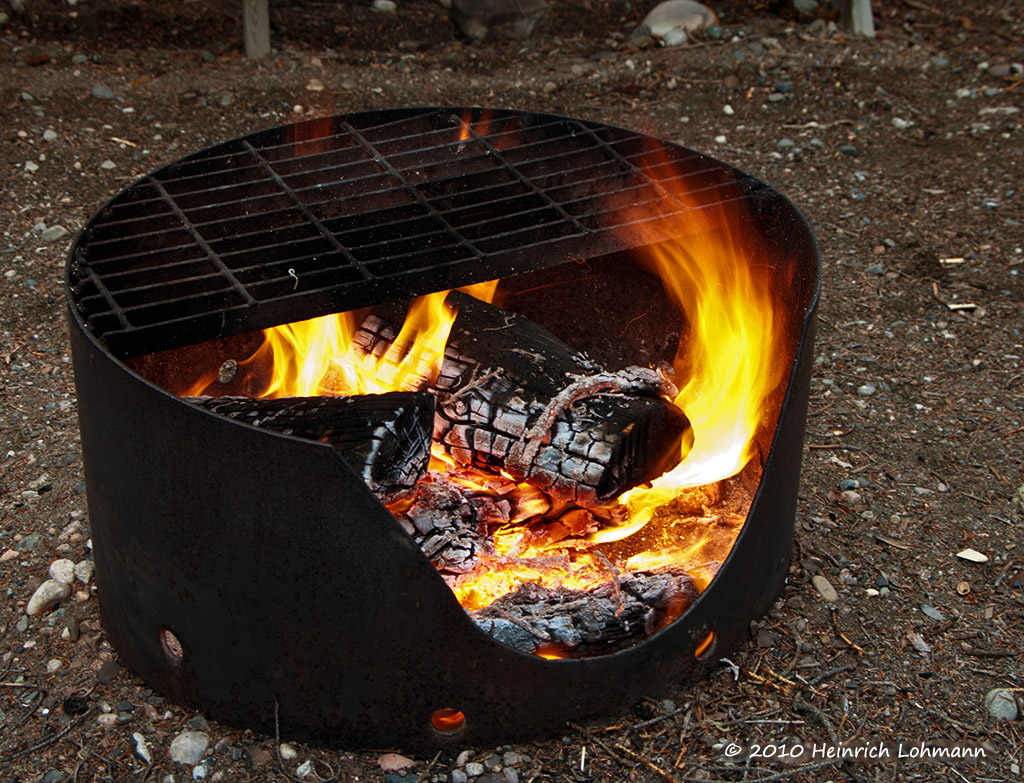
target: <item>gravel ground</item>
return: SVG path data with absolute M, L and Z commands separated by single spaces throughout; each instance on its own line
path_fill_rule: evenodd
M 1024 702 L 1024 344 L 1024 216 L 1023 203 L 1024 13 L 1019 1 L 878 2 L 876 40 L 845 39 L 822 18 L 735 0 L 717 5 L 725 36 L 678 48 L 637 48 L 627 35 L 652 2 L 565 0 L 527 44 L 470 45 L 456 36 L 443 9 L 433 0 L 399 0 L 397 14 L 373 13 L 368 4 L 299 0 L 272 4 L 275 52 L 258 63 L 242 58 L 237 1 L 28 0 L 26 14 L 0 22 L 0 183 L 0 394 L 3 400 L 0 456 L 0 778 L 12 781 L 273 781 L 338 777 L 350 781 L 574 781 L 803 780 L 1018 780 L 1024 761 L 1024 722 L 995 717 L 984 698 L 997 687 Z M 488 105 L 565 114 L 637 129 L 710 153 L 778 187 L 807 214 L 822 245 L 824 288 L 793 563 L 781 600 L 751 631 L 751 641 L 706 681 L 587 727 L 572 726 L 545 742 L 415 758 L 291 743 L 277 756 L 275 738 L 223 726 L 160 698 L 118 666 L 97 618 L 102 586 L 80 581 L 56 609 L 27 617 L 25 607 L 54 560 L 89 561 L 89 532 L 62 288 L 64 258 L 74 234 L 104 201 L 134 178 L 208 145 L 303 117 L 423 104 Z M 934 741 L 981 747 L 986 758 L 940 762 L 901 758 L 850 762 L 811 755 L 813 746 Z M 171 761 L 171 743 L 188 730 L 210 740 L 198 766 Z M 728 757 L 729 743 L 767 747 L 774 758 Z M 796 742 L 807 749 L 798 759 L 778 758 Z M 983 563 L 956 556 L 966 548 L 986 555 Z

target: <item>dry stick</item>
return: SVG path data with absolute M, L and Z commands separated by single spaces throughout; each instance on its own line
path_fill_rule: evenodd
M 422 783 L 426 780 L 435 764 L 439 759 L 442 751 L 438 751 L 433 758 L 428 764 L 426 768 L 418 777 L 416 783 Z
M 617 757 L 622 761 L 623 754 L 633 761 L 639 762 L 669 783 L 682 783 L 678 779 L 639 754 L 617 742 L 611 747 L 576 724 L 570 724 L 573 728 L 589 740 L 600 746 L 611 755 Z
M 7 764 L 27 754 L 32 753 L 48 746 L 58 741 L 83 722 L 88 715 L 88 713 L 78 720 L 68 725 L 56 734 L 50 737 L 33 744 L 5 757 L 0 758 L 0 764 Z
M 831 610 L 832 619 L 835 630 L 838 636 L 848 645 L 855 650 L 858 656 L 866 654 L 866 650 L 853 642 L 841 629 L 838 623 L 837 611 Z

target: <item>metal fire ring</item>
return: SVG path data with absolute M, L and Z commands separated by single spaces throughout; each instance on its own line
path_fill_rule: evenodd
M 785 580 L 792 541 L 820 273 L 818 249 L 807 223 L 789 201 L 761 182 L 707 156 L 638 133 L 581 120 L 501 110 L 434 108 L 352 114 L 275 128 L 210 148 L 143 178 L 118 195 L 91 220 L 70 251 L 66 282 L 89 508 L 102 622 L 123 664 L 162 694 L 229 723 L 270 731 L 277 711 L 283 731 L 335 744 L 422 749 L 514 741 L 558 731 L 567 723 L 611 714 L 644 696 L 661 694 L 703 675 L 746 639 L 749 622 L 766 612 Z M 793 367 L 774 405 L 778 424 L 763 442 L 763 475 L 744 528 L 716 577 L 683 617 L 627 650 L 586 659 L 546 660 L 514 651 L 479 631 L 413 541 L 329 446 L 253 428 L 186 404 L 128 367 L 131 358 L 319 315 L 499 277 L 545 273 L 586 257 L 616 291 L 629 290 L 631 272 L 615 203 L 648 205 L 653 219 L 701 208 L 699 198 L 718 199 L 723 190 L 744 203 L 751 236 L 778 264 L 791 294 Z M 699 203 L 682 204 L 665 198 L 662 182 L 681 177 Z M 638 307 L 619 294 L 616 306 Z

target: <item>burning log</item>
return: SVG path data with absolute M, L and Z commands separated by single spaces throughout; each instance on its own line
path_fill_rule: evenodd
M 187 399 L 210 411 L 259 427 L 302 438 L 317 440 L 331 445 L 382 501 L 391 502 L 407 494 L 424 474 L 429 460 L 434 401 L 429 393 L 395 392 L 386 394 L 349 397 L 293 397 L 271 398 L 221 397 L 192 397 Z
M 522 652 L 540 654 L 555 652 L 557 657 L 602 654 L 626 647 L 650 635 L 676 618 L 692 604 L 698 592 L 690 576 L 682 572 L 658 571 L 624 575 L 589 591 L 549 588 L 533 583 L 527 583 L 471 615 L 478 626 L 492 637 Z
M 692 432 L 685 414 L 660 395 L 674 391 L 659 371 L 634 366 L 615 372 L 607 372 L 533 322 L 455 291 L 446 300 L 458 309 L 438 378 L 432 386 L 437 395 L 433 437 L 457 463 L 489 470 L 503 470 L 517 480 L 527 481 L 559 498 L 592 506 L 658 476 L 675 465 L 692 442 Z M 354 339 L 364 352 L 380 357 L 386 355 L 398 332 L 393 323 L 373 314 L 364 321 Z

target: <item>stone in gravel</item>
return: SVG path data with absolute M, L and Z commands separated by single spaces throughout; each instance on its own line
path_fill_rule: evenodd
M 839 597 L 838 593 L 828 580 L 823 575 L 817 574 L 812 577 L 812 583 L 815 588 L 824 599 L 831 603 L 838 601 Z
M 686 43 L 697 33 L 717 24 L 718 20 L 713 12 L 706 6 L 694 0 L 666 0 L 655 7 L 644 19 L 634 32 L 634 36 L 648 36 L 660 41 L 667 46 L 676 46 Z
M 944 615 L 932 606 L 927 604 L 922 604 L 920 607 L 923 614 L 932 619 L 939 622 L 945 621 L 945 615 Z
M 248 753 L 251 765 L 255 767 L 260 767 L 269 764 L 273 759 L 273 755 L 270 750 L 263 748 L 252 748 Z
M 957 553 L 957 557 L 970 562 L 979 563 L 987 563 L 990 557 L 971 548 L 967 548 Z
M 26 615 L 22 615 L 17 622 L 15 627 L 17 631 L 23 633 L 28 630 L 28 619 Z
M 840 493 L 840 501 L 843 506 L 851 508 L 859 504 L 864 500 L 861 494 L 853 490 L 845 490 Z
M 187 730 L 180 733 L 171 743 L 169 753 L 171 760 L 179 764 L 196 765 L 203 757 L 210 743 L 210 738 L 207 733 Z
M 226 107 L 231 105 L 233 101 L 232 95 L 224 95 L 220 100 L 220 105 Z
M 133 754 L 147 765 L 152 763 L 152 754 L 148 745 L 143 735 L 137 731 L 132 734 Z
M 950 62 L 948 58 L 941 55 L 931 56 L 931 63 L 934 67 L 939 68 L 944 68 L 949 66 Z
M 19 556 L 19 552 L 15 549 L 9 549 L 0 556 L 0 562 L 6 562 L 14 559 Z
M 70 585 L 74 580 L 74 576 L 75 563 L 71 560 L 66 558 L 62 558 L 54 561 L 50 564 L 49 571 L 50 578 Z
M 858 395 L 863 396 L 871 396 L 875 394 L 877 390 L 876 386 L 872 384 L 865 384 L 857 388 Z
M 519 776 L 518 772 L 514 769 L 510 768 L 506 768 L 502 770 L 502 775 L 504 779 L 505 783 L 519 783 Z
M 464 770 L 460 769 L 454 769 L 450 774 L 450 783 L 468 783 L 468 776 Z
M 986 71 L 991 75 L 998 78 L 1004 78 L 1009 76 L 1012 70 L 1011 64 L 1002 63 L 991 66 Z
M 778 92 L 774 92 L 769 94 L 767 98 L 768 101 L 773 103 L 783 101 L 786 96 Z
M 397 10 L 397 4 L 392 0 L 374 0 L 371 6 L 371 10 L 383 13 L 395 13 Z
M 46 129 L 43 134 L 42 137 L 44 141 L 51 142 L 58 140 L 58 134 L 52 129 Z
M 811 13 L 817 8 L 819 4 L 817 0 L 793 0 L 793 9 L 799 13 Z
M 396 753 L 384 753 L 378 760 L 378 764 L 383 772 L 390 772 L 411 768 L 417 764 L 414 760 Z
M 795 142 L 788 138 L 783 138 L 778 141 L 776 145 L 778 148 L 785 149 L 791 148 L 795 146 Z
M 279 750 L 281 758 L 286 761 L 291 761 L 298 757 L 298 753 L 294 747 L 287 743 L 281 743 Z
M 115 96 L 112 90 L 107 86 L 103 84 L 97 84 L 92 87 L 92 95 L 95 97 L 108 100 L 113 99 Z
M 81 584 L 88 585 L 93 577 L 95 567 L 93 561 L 89 560 L 84 560 L 74 565 L 74 576 Z
M 490 42 L 504 40 L 525 40 L 530 37 L 536 25 L 548 12 L 549 6 L 546 0 L 518 0 L 514 5 L 505 0 L 452 0 L 451 16 L 462 33 L 472 40 L 480 42 Z
M 775 91 L 779 93 L 786 94 L 790 92 L 792 88 L 792 83 L 788 81 L 778 81 L 775 86 Z
M 72 57 L 72 63 L 76 65 L 84 65 L 88 63 L 89 59 L 86 55 L 82 54 L 77 54 Z
M 851 157 L 858 157 L 862 154 L 858 149 L 852 146 L 848 145 L 844 145 L 839 147 L 839 152 L 844 155 Z
M 111 160 L 107 159 L 100 164 L 100 168 L 106 170 L 111 170 L 116 168 L 116 164 Z
M 97 672 L 97 679 L 102 684 L 109 684 L 121 671 L 121 666 L 115 661 L 106 661 Z
M 313 772 L 313 763 L 311 759 L 308 759 L 298 766 L 295 771 L 295 776 L 301 780 Z
M 28 160 L 24 165 L 25 170 L 30 173 L 34 173 L 38 171 L 40 167 L 34 161 Z
M 51 608 L 71 595 L 71 587 L 66 583 L 49 578 L 38 587 L 29 600 L 26 610 L 27 615 L 36 615 Z
M 478 762 L 470 762 L 465 765 L 465 771 L 468 776 L 473 777 L 477 777 L 481 775 L 485 772 L 484 766 Z
M 1019 712 L 1018 706 L 1013 693 L 1005 688 L 996 688 L 989 691 L 984 698 L 985 707 L 993 717 L 999 720 L 1013 721 L 1017 719 Z

